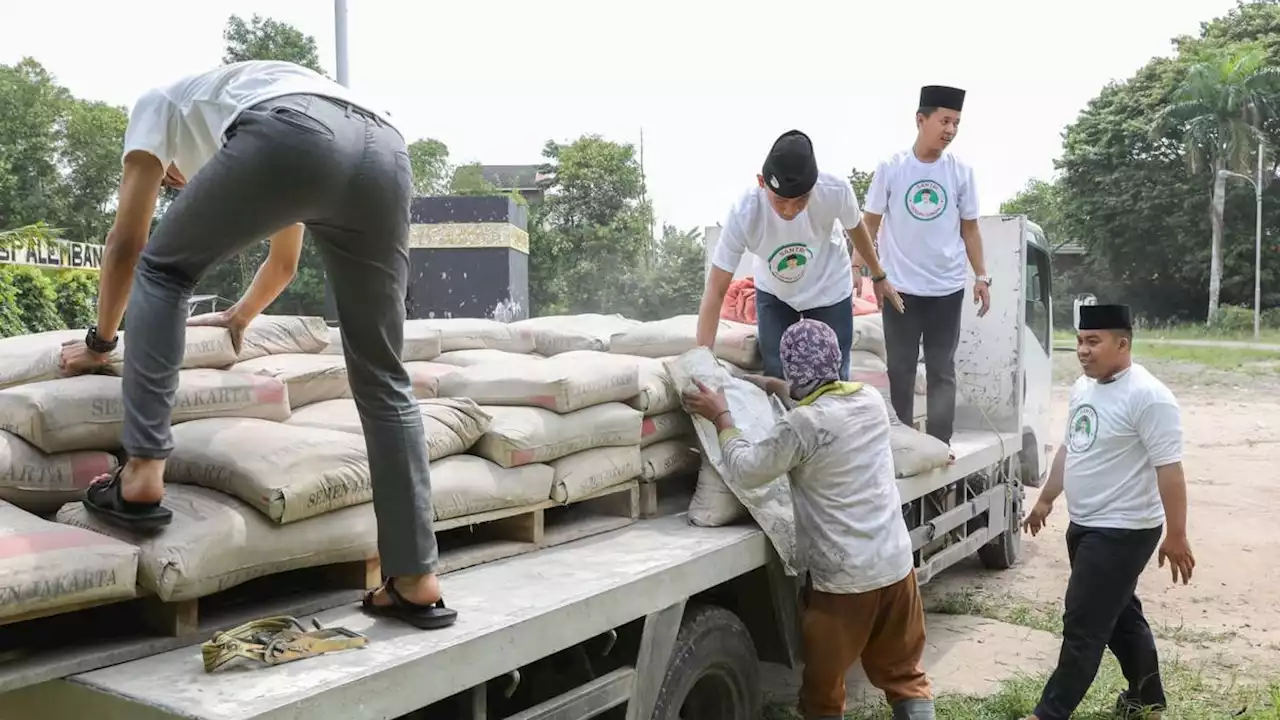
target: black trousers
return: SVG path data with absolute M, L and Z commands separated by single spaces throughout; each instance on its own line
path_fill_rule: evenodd
M 1135 592 L 1137 581 L 1161 538 L 1162 528 L 1127 530 L 1086 527 L 1071 523 L 1066 534 L 1071 573 L 1065 598 L 1063 641 L 1057 666 L 1045 687 L 1034 715 L 1041 720 L 1068 720 L 1095 679 L 1105 648 L 1109 647 L 1119 662 L 1129 686 L 1121 702 L 1130 707 L 1163 710 L 1166 704 L 1154 638 Z
M 931 297 L 902 294 L 904 312 L 900 313 L 887 303 L 882 309 L 891 404 L 900 421 L 909 426 L 914 424 L 914 387 L 922 340 L 927 384 L 927 433 L 947 443 L 951 440 L 954 427 L 956 396 L 955 355 L 959 340 L 964 289 L 950 295 Z

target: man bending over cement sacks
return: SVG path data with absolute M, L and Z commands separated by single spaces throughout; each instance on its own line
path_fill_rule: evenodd
M 871 269 L 877 295 L 899 310 L 902 303 L 882 271 L 854 193 L 847 179 L 819 171 L 810 138 L 796 129 L 779 136 L 767 156 L 755 186 L 742 195 L 730 212 L 715 250 L 699 310 L 697 344 L 713 349 L 723 300 L 744 253 L 754 255 L 758 341 L 765 375 L 776 378 L 783 377 L 777 349 L 784 330 L 803 317 L 819 320 L 831 326 L 839 339 L 842 359 L 840 380 L 848 380 L 853 339 L 853 288 L 851 258 L 846 242 L 832 240 L 834 224 L 839 219 L 847 236 Z
M 912 544 L 902 515 L 893 462 L 887 406 L 879 392 L 859 383 L 841 382 L 841 343 L 828 324 L 804 318 L 783 332 L 778 349 L 786 379 L 752 378 L 766 391 L 781 397 L 791 408 L 759 442 L 749 442 L 738 431 L 723 394 L 699 384 L 699 392 L 686 396 L 687 409 L 710 420 L 718 430 L 727 474 L 744 487 L 756 487 L 789 473 L 794 504 L 797 554 L 809 573 L 803 622 L 804 667 L 800 704 L 806 720 L 835 720 L 844 716 L 846 673 L 859 658 L 869 680 L 886 695 L 896 720 L 934 719 L 931 685 L 921 665 L 925 641 L 925 616 L 913 564 Z
M 195 285 L 213 267 L 265 238 L 296 247 L 305 224 L 317 241 L 334 291 L 350 382 L 367 443 L 382 568 L 389 581 L 364 599 L 366 611 L 395 617 L 421 628 L 445 627 L 456 620 L 456 612 L 445 607 L 435 572 L 439 553 L 434 534 L 427 447 L 422 421 L 401 357 L 408 267 L 407 246 L 412 176 L 404 139 L 385 117 L 368 109 L 346 88 L 296 64 L 254 60 L 225 66 L 146 93 L 134 106 L 125 136 L 119 208 L 102 257 L 97 325 L 62 351 L 66 374 L 89 372 L 107 363 L 128 304 L 129 340 L 124 350 L 122 444 L 129 458 L 119 471 L 96 480 L 82 502 L 97 518 L 136 530 L 156 530 L 171 522 L 171 512 L 162 505 L 165 460 L 173 449 L 170 419 L 183 353 L 188 300 Z M 182 192 L 147 238 L 161 184 L 183 188 Z M 288 280 L 251 301 L 260 312 Z

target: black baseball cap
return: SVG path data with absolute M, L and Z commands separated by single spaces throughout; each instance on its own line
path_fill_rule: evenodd
M 798 198 L 809 192 L 817 182 L 818 169 L 811 140 L 806 134 L 798 130 L 791 130 L 781 135 L 774 143 L 763 164 L 762 173 L 766 187 L 779 196 L 788 199 Z

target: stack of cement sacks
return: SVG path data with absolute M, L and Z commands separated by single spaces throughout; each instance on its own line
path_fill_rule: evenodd
M 851 353 L 851 380 L 862 382 L 875 387 L 887 398 L 889 393 L 887 370 L 887 356 L 883 324 L 883 316 L 878 313 L 854 317 L 854 337 Z M 925 371 L 922 359 L 917 360 L 914 394 L 922 396 L 926 393 Z

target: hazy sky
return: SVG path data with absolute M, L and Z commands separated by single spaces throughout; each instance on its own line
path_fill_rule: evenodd
M 478 0 L 438 1 L 349 0 L 350 84 L 392 113 L 409 140 L 434 136 L 449 145 L 453 162 L 538 163 L 543 143 L 596 132 L 611 140 L 637 142 L 643 127 L 646 171 L 659 219 L 686 228 L 720 222 L 735 196 L 750 185 L 773 138 L 794 126 L 812 135 L 822 168 L 845 175 L 852 166 L 867 169 L 914 139 L 913 112 L 921 84 L 952 84 L 969 91 L 960 135 L 952 149 L 976 168 L 982 212 L 991 213 L 1031 177 L 1049 178 L 1061 145 L 1061 131 L 1108 80 L 1125 78 L 1153 56 L 1171 54 L 1170 37 L 1198 32 L 1200 23 L 1234 8 L 1234 0 L 1077 0 L 1071 3 L 1019 0 L 960 0 L 946 3 L 816 2 L 768 3 L 745 0 L 651 0 L 641 3 L 564 0 Z M 226 0 L 220 4 L 127 0 L 45 0 L 38 2 L 4 0 L 0 36 L 0 64 L 33 55 L 76 95 L 130 107 L 147 88 L 220 64 L 227 16 L 260 14 L 293 24 L 316 37 L 323 65 L 334 75 L 334 9 L 330 0 Z

